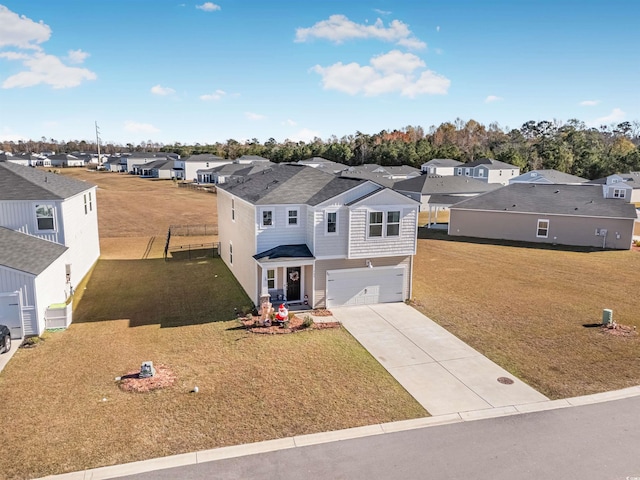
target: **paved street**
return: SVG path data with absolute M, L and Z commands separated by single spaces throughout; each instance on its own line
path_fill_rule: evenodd
M 582 480 L 617 480 L 640 478 L 640 396 L 611 402 L 418 429 L 271 452 L 122 477 L 129 480 L 200 479 L 350 479 L 411 479 L 538 480 L 543 479 Z

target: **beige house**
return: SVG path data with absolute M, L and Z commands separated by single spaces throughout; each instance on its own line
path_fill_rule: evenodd
M 312 307 L 323 307 L 403 301 L 411 297 L 412 258 L 416 251 L 418 203 L 405 196 L 367 180 L 344 178 L 308 166 L 292 164 L 279 164 L 238 181 L 218 185 L 218 210 L 221 257 L 252 300 L 258 305 L 261 294 L 270 293 L 273 302 L 286 301 L 291 304 L 307 304 Z
M 451 207 L 450 212 L 449 235 L 459 236 L 601 248 L 620 249 L 630 249 L 636 213 L 634 206 L 621 198 L 605 198 L 601 185 L 552 185 L 516 183 L 461 202 Z

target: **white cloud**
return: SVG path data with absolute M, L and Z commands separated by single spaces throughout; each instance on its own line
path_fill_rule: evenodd
M 421 49 L 426 47 L 426 43 L 416 38 L 406 24 L 398 20 L 392 20 L 387 28 L 381 19 L 377 19 L 373 25 L 358 24 L 350 20 L 345 15 L 332 15 L 326 20 L 321 21 L 308 28 L 297 28 L 295 42 L 305 42 L 312 39 L 326 39 L 338 44 L 351 39 L 375 39 L 396 44 L 415 49 Z
M 124 128 L 126 131 L 134 133 L 156 133 L 160 131 L 159 129 L 150 124 L 146 123 L 140 123 L 129 120 L 125 121 Z
M 51 35 L 51 31 L 50 27 L 42 22 L 35 22 L 23 15 L 21 16 L 9 10 L 6 6 L 0 5 L 0 47 L 7 46 L 11 46 L 20 48 L 40 50 L 39 44 L 48 41 Z
M 67 59 L 69 63 L 76 64 L 80 64 L 84 62 L 84 60 L 90 56 L 90 54 L 81 50 L 82 49 L 77 49 L 79 50 L 69 50 L 68 52 Z
M 282 125 L 291 126 L 296 126 L 297 124 L 298 123 L 293 120 L 289 119 L 285 120 L 287 121 L 282 122 Z
M 589 123 L 590 126 L 608 125 L 608 124 L 621 122 L 625 119 L 626 115 L 624 111 L 619 108 L 614 108 L 607 116 L 600 117 Z
M 375 96 L 387 93 L 398 92 L 404 96 L 413 97 L 423 94 L 446 94 L 450 85 L 450 80 L 430 70 L 417 71 L 425 67 L 424 61 L 415 55 L 395 50 L 372 58 L 369 65 L 363 66 L 355 62 L 344 65 L 340 62 L 327 67 L 316 65 L 311 70 L 321 75 L 324 89 L 341 91 L 353 95 L 361 93 L 367 96 Z
M 376 8 L 374 8 L 374 11 L 379 14 L 382 15 L 389 15 L 393 12 L 390 11 L 387 11 Z
M 300 131 L 293 135 L 288 137 L 288 139 L 294 142 L 305 142 L 305 143 L 313 141 L 316 137 L 320 138 L 320 132 L 312 130 L 307 128 L 300 129 Z
M 598 100 L 584 100 L 586 101 L 582 101 L 578 104 L 581 106 L 595 106 L 599 104 L 601 102 Z
M 14 133 L 5 129 L 5 131 L 1 132 L 0 133 L 0 141 L 5 142 L 16 142 L 28 140 L 28 138 L 22 135 Z
M 162 87 L 160 84 L 153 86 L 150 91 L 154 94 L 156 95 L 163 96 L 171 95 L 171 94 L 175 93 L 175 90 L 169 87 Z
M 209 94 L 204 94 L 199 97 L 201 100 L 206 101 L 213 101 L 222 99 L 222 98 L 228 94 L 224 91 L 219 89 L 214 92 L 215 93 Z
M 503 98 L 495 95 L 490 95 L 485 98 L 484 103 L 491 103 L 503 100 Z
M 440 32 L 441 27 L 439 25 L 437 26 L 436 27 L 436 32 Z
M 206 2 L 201 5 L 197 5 L 196 8 L 208 12 L 220 10 L 221 8 L 220 6 L 211 2 Z
M 95 73 L 85 68 L 74 67 L 70 67 L 64 64 L 58 57 L 41 53 L 36 53 L 32 55 L 16 54 L 16 52 L 5 52 L 1 57 L 13 60 L 21 60 L 27 70 L 6 78 L 2 85 L 3 89 L 16 88 L 21 88 L 44 84 L 52 86 L 55 89 L 74 87 L 79 85 L 85 80 L 95 80 L 97 77 Z
M 245 112 L 245 117 L 250 120 L 255 121 L 263 120 L 267 118 L 265 115 L 255 113 L 251 112 Z

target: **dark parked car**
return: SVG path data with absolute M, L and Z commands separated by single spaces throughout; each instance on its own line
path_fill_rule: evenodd
M 0 325 L 0 353 L 8 352 L 11 348 L 11 337 L 10 332 L 8 327 L 4 325 Z

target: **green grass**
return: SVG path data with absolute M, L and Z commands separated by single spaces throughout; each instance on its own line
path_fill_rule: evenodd
M 0 478 L 30 478 L 230 445 L 425 416 L 429 414 L 343 329 L 309 331 L 288 335 L 257 335 L 246 332 L 235 317 L 234 308 L 240 308 L 249 301 L 219 258 L 200 262 L 149 260 L 127 261 L 99 260 L 85 288 L 80 284 L 74 323 L 66 332 L 48 333 L 36 348 L 19 350 L 0 376 L 0 404 L 12 416 L 8 428 L 3 431 Z M 169 388 L 143 394 L 125 393 L 118 388 L 114 378 L 139 368 L 141 362 L 150 360 L 171 367 L 178 380 Z M 197 384 L 200 393 L 189 393 Z

